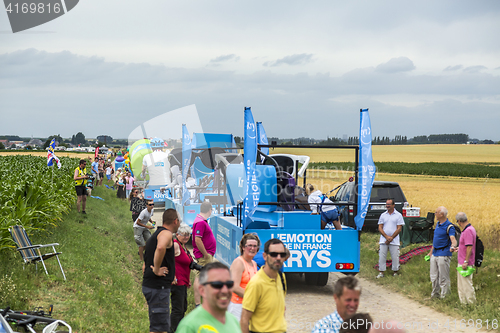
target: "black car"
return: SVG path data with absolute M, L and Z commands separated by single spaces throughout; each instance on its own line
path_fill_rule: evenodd
M 367 213 L 363 228 L 367 228 L 374 229 L 378 227 L 378 221 L 381 214 L 386 211 L 385 203 L 387 199 L 394 199 L 396 205 L 395 209 L 401 213 L 404 204 L 407 200 L 402 190 L 397 182 L 374 181 Z M 336 203 L 339 210 L 341 224 L 355 228 L 354 215 L 354 182 L 347 182 L 341 186 L 334 196 L 330 198 L 334 203 Z

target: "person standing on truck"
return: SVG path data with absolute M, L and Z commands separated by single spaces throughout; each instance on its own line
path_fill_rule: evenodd
M 319 190 L 315 190 L 314 186 L 311 184 L 306 184 L 306 193 L 308 196 L 308 202 L 310 207 L 312 211 L 312 215 L 321 214 L 321 229 L 325 229 L 326 225 L 330 223 L 334 225 L 336 230 L 340 230 L 342 229 L 337 208 L 330 199 Z M 330 205 L 321 205 L 325 203 Z
M 239 245 L 241 255 L 234 260 L 230 267 L 232 279 L 235 283 L 231 300 L 228 311 L 234 315 L 240 320 L 242 309 L 242 304 L 246 286 L 250 280 L 258 271 L 257 264 L 253 259 L 259 250 L 260 246 L 260 238 L 255 234 L 244 234 Z
M 438 222 L 434 231 L 433 245 L 429 253 L 431 257 L 430 262 L 430 277 L 432 284 L 431 298 L 435 298 L 439 297 L 442 299 L 446 297 L 446 295 L 450 293 L 450 288 L 451 284 L 450 279 L 450 264 L 452 256 L 452 251 L 456 248 L 457 244 L 455 236 L 455 229 L 451 222 L 447 219 L 448 210 L 443 206 L 441 206 L 436 209 L 435 215 Z
M 474 267 L 475 259 L 476 237 L 476 230 L 469 222 L 465 213 L 460 212 L 456 215 L 456 219 L 462 231 L 459 240 L 459 247 L 454 249 L 454 252 L 458 252 L 458 266 L 462 268 L 462 270 L 466 270 L 470 267 Z M 459 298 L 462 304 L 473 303 L 476 301 L 475 292 L 472 281 L 472 274 L 465 277 L 458 273 L 457 274 L 457 286 Z
M 386 267 L 386 263 L 387 253 L 390 252 L 392 260 L 392 266 L 393 276 L 397 276 L 399 269 L 399 258 L 400 250 L 399 252 L 400 240 L 399 233 L 400 233 L 404 224 L 404 220 L 402 214 L 395 210 L 395 204 L 394 199 L 387 199 L 386 206 L 387 211 L 381 214 L 378 224 L 378 229 L 381 235 L 379 242 L 380 249 L 379 254 L 379 273 L 376 278 L 383 278 Z
M 280 271 L 286 256 L 285 246 L 281 240 L 273 238 L 267 241 L 264 246 L 264 258 L 266 263 L 250 280 L 246 287 L 243 300 L 240 324 L 242 333 L 257 332 L 266 332 L 281 333 L 286 332 L 287 328 L 285 317 L 285 307 L 286 281 L 284 275 Z
M 148 305 L 150 326 L 149 327 L 149 332 L 170 332 L 170 310 L 169 305 L 171 286 L 175 276 L 175 252 L 173 242 L 173 235 L 178 229 L 180 225 L 180 221 L 177 213 L 175 209 L 167 209 L 163 214 L 162 223 L 148 241 L 146 245 L 144 257 L 142 290 Z
M 204 201 L 200 206 L 200 212 L 196 217 L 193 223 L 193 252 L 195 257 L 200 265 L 203 266 L 213 261 L 213 257 L 216 251 L 216 241 L 212 230 L 208 222 L 212 212 L 212 206 L 210 202 Z M 194 297 L 195 305 L 198 306 L 201 302 L 199 291 L 199 282 L 198 278 L 199 272 L 195 270 L 196 277 L 194 283 Z
M 344 321 L 355 315 L 359 305 L 361 293 L 361 286 L 359 286 L 358 280 L 352 276 L 347 276 L 337 280 L 334 286 L 334 300 L 336 304 L 336 311 L 318 321 L 313 328 L 312 333 L 338 333 Z

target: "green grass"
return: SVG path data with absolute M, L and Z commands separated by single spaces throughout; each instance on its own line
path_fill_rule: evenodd
M 359 276 L 388 288 L 396 292 L 401 293 L 412 299 L 446 314 L 463 318 L 481 319 L 483 323 L 496 319 L 498 324 L 500 309 L 500 280 L 498 276 L 500 269 L 500 252 L 485 250 L 485 260 L 482 266 L 473 277 L 473 283 L 476 290 L 477 303 L 473 305 L 462 305 L 459 300 L 457 289 L 457 258 L 455 254 L 450 265 L 451 294 L 443 300 L 430 300 L 431 286 L 429 272 L 430 264 L 424 260 L 425 253 L 414 257 L 400 267 L 401 276 L 393 277 L 387 274 L 385 278 L 381 279 L 375 278 L 378 273 L 373 267 L 378 263 L 378 241 L 380 237 L 378 233 L 364 232 L 361 238 L 361 270 Z M 413 244 L 401 249 L 401 254 L 405 253 L 414 248 L 424 245 L 432 245 L 428 244 Z M 390 272 L 390 266 L 387 271 Z
M 78 214 L 74 207 L 58 226 L 49 230 L 43 235 L 31 238 L 33 243 L 50 243 L 55 242 L 62 244 L 57 248 L 63 253 L 60 258 L 68 280 L 63 279 L 55 258 L 47 261 L 49 276 L 45 275 L 40 266 L 36 274 L 34 266 L 27 266 L 23 272 L 21 257 L 12 250 L 1 251 L 0 266 L 0 286 L 3 280 L 9 282 L 7 276 L 12 278 L 15 289 L 10 286 L 9 290 L 0 290 L 0 308 L 9 306 L 17 310 L 25 310 L 40 306 L 45 308 L 50 304 L 54 304 L 53 317 L 67 321 L 76 332 L 144 332 L 148 331 L 147 308 L 141 290 L 142 275 L 141 266 L 133 236 L 131 216 L 128 202 L 116 199 L 116 192 L 99 187 L 91 194 L 102 197 L 105 201 L 91 198 L 87 200 L 87 215 Z

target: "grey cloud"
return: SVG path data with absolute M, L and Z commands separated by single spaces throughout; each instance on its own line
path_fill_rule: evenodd
M 449 66 L 447 67 L 442 71 L 456 71 L 461 69 L 464 67 L 461 65 L 457 65 L 453 66 Z
M 389 76 L 374 67 L 356 69 L 338 77 L 332 76 L 328 73 L 320 73 L 313 75 L 305 73 L 291 74 L 278 74 L 268 70 L 260 71 L 249 74 L 238 74 L 231 71 L 215 70 L 204 68 L 191 69 L 166 67 L 162 65 L 153 65 L 146 63 L 128 63 L 109 62 L 102 58 L 79 56 L 67 51 L 52 53 L 30 49 L 0 55 L 0 88 L 11 88 L 31 86 L 74 86 L 89 89 L 96 87 L 110 89 L 125 87 L 148 87 L 168 85 L 175 85 L 175 89 L 207 90 L 233 86 L 235 82 L 248 88 L 260 90 L 267 89 L 293 94 L 300 92 L 328 93 L 328 95 L 359 94 L 392 94 L 396 93 L 413 94 L 438 94 L 449 95 L 470 94 L 487 96 L 499 94 L 496 87 L 500 86 L 500 77 L 484 73 L 478 73 L 474 77 L 464 74 L 457 74 L 452 77 L 444 75 L 409 75 L 404 72 L 397 72 Z
M 222 55 L 220 56 L 210 60 L 208 65 L 211 66 L 220 66 L 221 63 L 232 61 L 236 62 L 240 60 L 240 57 L 235 55 L 236 54 L 230 54 L 226 55 Z
M 282 58 L 275 61 L 270 61 L 263 63 L 263 66 L 270 67 L 274 67 L 282 65 L 290 65 L 292 66 L 297 65 L 301 65 L 309 63 L 313 61 L 313 54 L 308 54 L 302 53 L 304 54 L 297 54 L 286 56 Z
M 405 57 L 400 57 L 396 58 L 391 58 L 388 62 L 381 64 L 376 67 L 376 71 L 379 72 L 392 74 L 390 73 L 406 72 L 415 69 L 415 67 L 413 63 L 409 58 Z
M 407 71 L 387 75 L 372 68 L 357 69 L 338 77 L 326 73 L 310 74 L 280 74 L 267 70 L 246 74 L 218 70 L 174 68 L 144 63 L 131 64 L 106 61 L 102 58 L 81 56 L 68 52 L 52 53 L 30 49 L 0 55 L 0 107 L 3 119 L 0 123 L 0 133 L 11 133 L 12 128 L 24 129 L 24 135 L 49 135 L 60 132 L 65 138 L 82 130 L 89 137 L 105 133 L 115 137 L 124 137 L 141 122 L 168 111 L 192 104 L 197 105 L 204 130 L 215 132 L 230 132 L 241 136 L 241 114 L 244 106 L 253 106 L 255 120 L 264 122 L 269 136 L 305 136 L 323 138 L 327 136 L 356 135 L 359 130 L 359 108 L 370 107 L 374 132 L 381 136 L 433 134 L 427 131 L 455 133 L 455 129 L 465 125 L 469 130 L 459 130 L 475 137 L 499 140 L 496 125 L 500 119 L 499 104 L 483 102 L 462 103 L 453 98 L 458 95 L 464 99 L 470 96 L 477 100 L 498 100 L 499 76 L 483 73 L 470 74 L 459 71 L 453 75 L 408 75 Z M 388 94 L 431 95 L 438 96 L 442 101 L 414 107 L 395 107 L 376 100 L 378 96 Z M 312 119 L 343 119 L 343 126 L 332 128 L 329 121 L 305 130 L 301 122 L 287 122 L 284 127 L 282 117 L 285 110 L 288 120 L 306 116 Z M 74 114 L 85 114 L 89 120 L 98 117 L 101 121 L 91 127 L 87 121 L 79 125 L 74 122 Z M 426 114 L 433 115 L 448 127 L 441 129 L 430 128 Z M 485 124 L 482 117 L 475 117 L 477 112 L 488 113 L 491 120 Z M 123 126 L 108 127 L 110 123 L 116 124 L 117 119 L 123 119 Z M 387 118 L 402 124 L 387 127 Z M 404 122 L 409 118 L 414 119 L 411 130 Z M 453 119 L 453 128 L 448 122 L 444 119 Z M 40 118 L 40 114 L 51 116 Z M 36 134 L 44 130 L 49 133 Z
M 487 67 L 480 65 L 476 65 L 478 66 L 472 66 L 464 68 L 464 72 L 469 73 L 478 73 L 482 70 L 487 69 Z

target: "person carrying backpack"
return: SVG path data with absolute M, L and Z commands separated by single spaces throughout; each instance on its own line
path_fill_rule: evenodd
M 458 252 L 458 266 L 462 268 L 462 270 L 466 270 L 470 267 L 475 267 L 476 245 L 476 238 L 477 236 L 475 228 L 469 222 L 465 213 L 460 212 L 456 215 L 456 219 L 462 231 L 460 236 L 458 249 L 454 249 L 454 252 Z M 457 276 L 457 286 L 459 298 L 462 304 L 473 303 L 476 301 L 475 292 L 472 280 L 473 273 L 465 277 L 458 273 Z
M 435 298 L 439 297 L 442 299 L 446 297 L 446 295 L 450 293 L 450 288 L 451 284 L 450 279 L 450 266 L 452 254 L 457 245 L 457 241 L 455 237 L 455 229 L 447 217 L 448 211 L 445 207 L 441 206 L 436 209 L 435 215 L 438 222 L 434 232 L 433 245 L 429 253 L 431 257 L 430 264 L 430 277 L 432 284 L 432 289 L 431 298 Z

